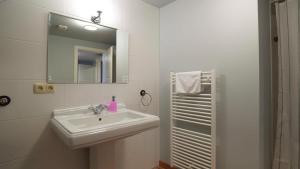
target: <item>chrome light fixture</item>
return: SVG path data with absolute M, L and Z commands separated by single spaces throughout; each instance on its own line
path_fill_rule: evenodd
M 91 17 L 91 21 L 95 24 L 96 24 L 100 25 L 101 19 L 101 15 L 102 11 L 97 11 L 98 15 L 99 16 L 93 16 Z

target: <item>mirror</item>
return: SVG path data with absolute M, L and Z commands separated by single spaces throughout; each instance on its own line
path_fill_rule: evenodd
M 84 83 L 88 84 L 95 83 L 128 83 L 128 33 L 112 28 L 73 18 L 53 13 L 50 13 L 48 23 L 48 64 L 47 79 L 48 83 Z

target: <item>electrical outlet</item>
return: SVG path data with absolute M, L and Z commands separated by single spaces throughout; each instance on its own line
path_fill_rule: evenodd
M 46 85 L 42 83 L 35 83 L 33 86 L 33 90 L 35 94 L 42 94 L 46 93 L 47 89 L 46 91 Z
M 47 93 L 54 93 L 55 92 L 54 85 L 50 84 L 47 84 L 46 87 Z
M 36 94 L 45 94 L 54 93 L 55 91 L 54 85 L 45 83 L 35 83 L 33 86 L 33 92 Z

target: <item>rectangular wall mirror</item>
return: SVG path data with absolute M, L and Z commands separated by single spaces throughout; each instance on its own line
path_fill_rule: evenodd
M 112 28 L 106 26 L 93 24 L 93 23 L 73 18 L 53 13 L 50 13 L 48 23 L 48 65 L 47 78 L 48 83 L 83 83 L 87 84 L 98 83 L 128 83 L 128 33 Z

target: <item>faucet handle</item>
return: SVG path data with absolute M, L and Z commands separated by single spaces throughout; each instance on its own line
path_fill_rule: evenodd
M 108 106 L 104 104 L 100 104 L 95 106 L 91 105 L 88 109 L 93 111 L 95 114 L 99 114 L 103 112 L 102 111 L 106 109 L 107 110 L 108 110 Z
M 100 104 L 95 107 L 98 108 L 107 109 L 108 107 L 108 106 L 104 104 Z
M 94 111 L 96 107 L 96 106 L 91 105 L 87 108 L 90 110 L 93 110 Z

